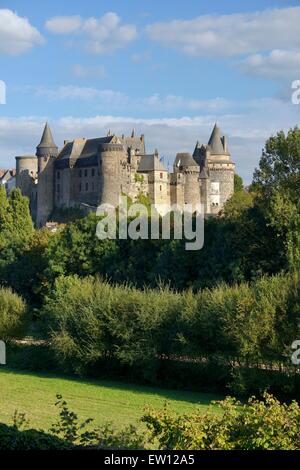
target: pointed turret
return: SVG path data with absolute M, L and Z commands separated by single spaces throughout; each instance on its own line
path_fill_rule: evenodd
M 224 155 L 225 150 L 224 149 L 220 130 L 216 123 L 215 123 L 211 136 L 209 140 L 208 144 L 210 148 L 210 151 L 212 155 Z
M 37 147 L 36 155 L 38 158 L 38 174 L 37 197 L 37 203 L 36 224 L 39 228 L 45 224 L 53 210 L 54 206 L 54 186 L 55 182 L 54 177 L 54 167 L 58 153 L 58 148 L 55 143 L 48 123 L 46 123 L 40 143 Z
M 200 145 L 199 140 L 197 140 L 193 154 L 193 157 L 195 157 L 199 155 Z
M 36 153 L 37 157 L 51 156 L 56 157 L 58 153 L 58 148 L 55 143 L 53 139 L 52 133 L 50 127 L 47 122 L 46 122 L 42 136 L 40 143 L 37 147 L 37 151 Z

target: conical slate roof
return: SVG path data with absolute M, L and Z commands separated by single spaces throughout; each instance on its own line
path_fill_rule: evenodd
M 215 124 L 210 138 L 208 144 L 212 155 L 224 155 L 224 149 L 222 141 L 221 134 L 219 127 Z
M 187 152 L 180 152 L 182 153 L 177 153 L 174 164 L 176 166 L 188 167 L 189 166 L 196 166 L 198 165 L 191 154 Z
M 52 148 L 57 147 L 53 139 L 53 138 L 50 127 L 49 127 L 48 123 L 46 123 L 41 140 L 40 144 L 36 147 L 39 148 Z

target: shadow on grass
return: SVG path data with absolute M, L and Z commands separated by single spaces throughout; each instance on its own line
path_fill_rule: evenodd
M 143 385 L 121 381 L 101 379 L 94 379 L 83 377 L 70 376 L 61 373 L 45 372 L 39 372 L 14 369 L 7 366 L 0 366 L 0 374 L 3 372 L 15 375 L 33 377 L 37 378 L 61 380 L 83 385 L 97 386 L 118 391 L 123 391 L 132 392 L 136 394 L 150 394 L 159 396 L 167 401 L 170 400 L 188 402 L 192 404 L 205 405 L 209 405 L 212 400 L 220 400 L 224 399 L 224 396 L 216 394 L 182 390 L 175 390 L 152 386 Z

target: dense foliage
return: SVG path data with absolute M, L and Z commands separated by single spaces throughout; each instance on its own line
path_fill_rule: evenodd
M 7 340 L 19 335 L 23 334 L 26 321 L 26 305 L 22 299 L 18 295 L 13 293 L 10 289 L 0 288 L 0 340 Z
M 0 423 L 0 451 L 16 451 L 14 450 L 22 451 L 45 450 L 65 450 L 69 448 L 68 444 L 62 440 L 50 434 L 37 430 L 33 429 L 19 430 L 15 427 Z
M 251 397 L 245 405 L 230 397 L 222 401 L 215 402 L 219 407 L 220 413 L 210 409 L 205 413 L 197 411 L 191 415 L 178 415 L 169 411 L 167 405 L 162 410 L 146 409 L 141 419 L 146 425 L 146 429 L 132 425 L 121 429 L 116 429 L 109 423 L 97 428 L 92 427 L 93 418 L 81 422 L 76 414 L 71 410 L 60 395 L 56 404 L 60 407 L 59 420 L 46 432 L 25 428 L 29 425 L 24 414 L 15 414 L 13 427 L 0 423 L 0 450 L 60 450 L 81 448 L 122 450 L 129 449 L 190 450 L 300 450 L 300 406 L 294 401 L 290 404 L 282 404 L 271 395 L 266 393 L 261 401 Z
M 300 310 L 300 287 L 298 274 L 286 276 L 282 275 L 261 279 L 250 285 L 246 284 L 229 287 L 225 285 L 195 293 L 188 291 L 177 293 L 165 288 L 158 290 L 147 289 L 143 291 L 127 286 L 113 286 L 92 277 L 62 277 L 55 281 L 55 289 L 43 308 L 42 317 L 51 337 L 51 343 L 59 364 L 70 370 L 81 373 L 103 371 L 103 363 L 107 361 L 131 368 L 140 379 L 156 383 L 161 375 L 169 383 L 167 368 L 173 367 L 177 385 L 182 385 L 179 372 L 184 368 L 188 371 L 193 360 L 210 377 L 205 386 L 213 385 L 209 381 L 223 379 L 232 385 L 237 393 L 252 393 L 251 386 L 243 375 L 244 370 L 262 368 L 276 366 L 264 378 L 265 382 L 263 387 L 252 378 L 253 391 L 259 392 L 265 388 L 275 386 L 276 392 L 288 393 L 288 383 L 293 391 L 300 386 L 299 379 L 291 380 L 287 374 L 295 372 L 291 366 L 291 344 L 300 334 L 299 314 Z M 284 375 L 286 379 L 285 387 L 273 385 L 273 380 L 278 381 L 278 363 L 284 363 L 286 368 Z M 188 375 L 184 377 L 186 386 L 192 387 L 195 378 Z M 211 372 L 215 366 L 215 375 Z M 226 364 L 228 369 L 225 379 Z M 202 378 L 205 383 L 205 373 Z
M 205 414 L 199 412 L 192 415 L 173 415 L 166 409 L 162 411 L 149 410 L 143 418 L 155 443 L 158 439 L 160 449 L 177 450 L 300 450 L 300 408 L 297 402 L 293 402 L 289 405 L 281 403 L 270 395 L 265 394 L 263 400 L 258 400 L 254 398 L 249 399 L 247 404 L 242 404 L 234 399 L 228 398 L 219 404 L 222 412 L 220 414 L 209 412 Z

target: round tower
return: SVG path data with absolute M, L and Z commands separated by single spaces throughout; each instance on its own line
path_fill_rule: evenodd
M 234 192 L 234 182 L 235 164 L 232 162 L 231 155 L 228 148 L 226 137 L 221 135 L 222 134 L 216 123 L 208 143 L 206 157 L 205 165 L 209 172 L 211 184 L 211 212 L 216 213 L 220 212 L 226 202 Z
M 37 170 L 38 164 L 36 156 L 30 156 L 24 155 L 26 156 L 16 156 L 16 185 L 21 191 L 24 196 L 31 197 L 32 187 L 34 183 L 37 176 Z
M 121 167 L 121 163 L 124 159 L 126 157 L 123 144 L 118 143 L 104 143 L 100 145 L 99 152 L 100 185 L 100 196 L 99 200 L 100 204 L 110 204 L 116 207 L 119 205 L 121 193 L 121 178 L 120 173 Z
M 200 168 L 198 164 L 195 160 L 190 153 L 178 153 L 176 157 L 175 164 L 175 171 L 184 174 L 184 181 L 183 204 L 186 205 L 192 205 L 192 210 L 195 211 L 199 206 L 201 202 L 200 185 L 199 176 L 200 172 Z
M 54 163 L 58 153 L 58 148 L 54 142 L 49 125 L 46 123 L 40 143 L 37 147 L 36 155 L 38 160 L 38 178 L 37 201 L 37 211 L 36 222 L 37 226 L 41 226 L 45 224 L 52 212 L 54 208 Z

